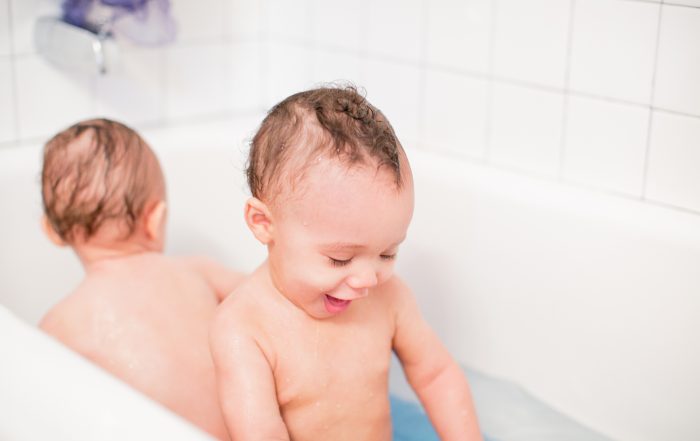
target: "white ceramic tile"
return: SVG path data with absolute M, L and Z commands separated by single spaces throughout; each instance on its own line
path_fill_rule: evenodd
M 35 53 L 34 40 L 33 36 L 36 19 L 45 15 L 57 17 L 61 16 L 60 2 L 52 0 L 10 0 L 13 40 L 14 54 L 24 54 Z
M 624 193 L 639 197 L 642 192 L 644 162 L 647 140 L 649 109 L 641 107 L 615 103 L 593 99 L 571 96 L 569 100 L 563 175 L 567 179 L 592 186 Z
M 612 97 L 637 103 L 649 104 L 651 93 L 659 4 L 633 1 L 584 0 L 576 3 L 571 61 L 570 84 L 571 89 L 608 97 Z
M 231 84 L 231 96 L 232 108 L 235 110 L 244 110 L 261 109 L 263 106 L 263 84 L 261 80 L 261 47 L 259 43 L 255 42 L 240 42 L 231 44 L 230 53 L 230 63 L 227 77 Z
M 570 1 L 558 0 L 498 0 L 495 17 L 494 66 L 494 73 L 501 76 L 556 87 L 564 87 L 565 78 L 567 44 L 569 23 Z
M 283 0 L 265 0 L 263 11 L 267 32 L 277 41 L 291 40 L 295 42 L 308 42 L 312 40 L 311 5 L 310 0 L 297 0 L 293 1 Z
M 97 113 L 103 116 L 121 121 L 129 125 L 136 125 L 147 122 L 156 122 L 162 120 L 165 115 L 165 54 L 164 49 L 147 48 L 131 48 L 120 52 L 119 57 L 113 61 L 106 74 L 97 78 L 97 92 L 96 109 Z
M 700 9 L 674 6 L 664 6 L 662 10 L 662 19 L 659 42 L 657 69 L 654 99 L 654 106 L 662 108 L 696 115 L 700 115 L 700 49 Z
M 361 79 L 361 70 L 362 62 L 360 57 L 354 54 L 323 49 L 318 49 L 314 51 L 313 64 L 312 83 L 317 84 L 329 82 L 349 82 L 358 85 Z
M 527 171 L 552 176 L 558 173 L 560 153 L 563 101 L 562 94 L 506 84 L 498 84 L 494 84 L 494 92 L 491 115 L 491 137 L 488 155 L 494 163 Z
M 646 194 L 648 199 L 659 201 L 672 205 L 700 211 L 700 149 L 700 119 L 695 117 L 689 117 L 659 112 L 655 112 L 652 121 L 651 144 L 647 179 Z
M 682 5 L 700 8 L 700 0 L 664 0 L 663 4 L 678 5 Z
M 266 60 L 265 66 L 267 78 L 265 107 L 270 107 L 290 95 L 307 89 L 312 86 L 312 51 L 305 46 L 280 43 L 268 43 L 265 54 Z
M 19 134 L 20 139 L 49 136 L 66 127 L 80 120 L 94 116 L 95 76 L 91 75 L 65 71 L 56 68 L 37 56 L 33 55 L 28 55 L 15 59 L 15 63 L 17 87 Z
M 485 80 L 472 78 L 457 74 L 438 72 L 428 70 L 426 77 L 425 106 L 425 131 L 422 144 L 428 149 L 449 151 L 472 157 L 483 158 L 485 151 L 485 143 L 489 90 L 489 83 Z
M 0 0 L 0 56 L 7 55 L 11 53 L 10 27 L 10 7 L 9 0 Z
M 186 0 L 172 0 L 171 5 L 171 12 L 177 24 L 177 41 L 182 42 L 215 41 L 222 38 L 225 34 L 224 28 L 226 24 L 226 18 L 224 0 L 200 0 L 196 1 Z
M 13 81 L 12 67 L 11 62 L 9 57 L 0 57 L 0 116 L 0 142 L 6 142 L 16 139 L 16 116 Z
M 427 43 L 426 52 L 427 61 L 431 64 L 488 73 L 489 69 L 489 58 L 491 31 L 491 18 L 492 8 L 490 0 L 440 0 L 427 2 L 427 22 L 426 39 Z
M 357 53 L 364 48 L 366 31 L 368 25 L 367 14 L 367 0 L 362 0 L 350 2 L 343 0 L 313 0 L 313 18 L 312 22 L 315 46 L 323 48 L 332 47 L 346 49 Z
M 367 45 L 367 52 L 371 54 L 380 55 L 408 60 L 420 61 L 422 54 L 421 44 L 423 29 L 423 2 L 419 0 L 383 0 L 381 1 L 370 1 L 367 13 L 369 18 Z
M 362 85 L 366 90 L 368 99 L 371 103 L 382 111 L 391 123 L 402 145 L 407 149 L 417 146 L 419 139 L 419 107 L 421 90 L 420 69 L 414 66 L 382 61 L 368 60 L 362 67 Z
M 261 3 L 257 1 L 237 0 L 229 0 L 225 3 L 228 10 L 227 14 L 228 20 L 225 26 L 225 32 L 230 36 L 237 38 L 244 38 L 259 37 L 262 31 L 262 17 L 262 7 Z
M 224 44 L 206 44 L 167 48 L 166 57 L 166 113 L 169 118 L 178 118 L 220 112 L 230 109 L 230 85 L 226 67 L 229 46 Z

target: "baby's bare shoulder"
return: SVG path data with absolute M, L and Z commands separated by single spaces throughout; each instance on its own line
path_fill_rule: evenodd
M 262 318 L 267 315 L 264 307 L 256 296 L 259 290 L 254 284 L 246 280 L 237 286 L 235 290 L 221 303 L 217 309 L 212 328 L 213 332 L 226 332 L 249 333 L 258 329 Z
M 376 296 L 387 302 L 392 306 L 399 306 L 404 303 L 411 300 L 413 296 L 409 287 L 398 275 L 394 275 L 381 285 L 378 288 L 380 296 Z
M 86 354 L 92 352 L 96 349 L 94 343 L 98 339 L 94 337 L 99 327 L 95 327 L 95 320 L 88 320 L 87 317 L 101 317 L 105 315 L 105 307 L 104 303 L 94 301 L 94 298 L 82 289 L 78 289 L 69 295 L 51 308 L 44 316 L 39 323 L 39 327 L 45 332 L 77 351 Z

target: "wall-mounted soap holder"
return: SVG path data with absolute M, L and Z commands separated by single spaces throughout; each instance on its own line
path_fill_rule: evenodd
M 85 72 L 105 74 L 110 66 L 110 62 L 116 54 L 117 46 L 108 34 L 99 34 L 68 23 L 56 17 L 42 17 L 37 20 L 34 30 L 34 40 L 37 51 L 50 62 L 61 67 L 80 70 Z

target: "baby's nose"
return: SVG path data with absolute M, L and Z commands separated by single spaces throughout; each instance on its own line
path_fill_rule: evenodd
M 373 268 L 367 268 L 362 271 L 354 274 L 347 279 L 347 284 L 356 291 L 362 292 L 362 296 L 366 296 L 368 289 L 373 287 L 377 285 L 378 281 L 378 277 L 376 273 Z

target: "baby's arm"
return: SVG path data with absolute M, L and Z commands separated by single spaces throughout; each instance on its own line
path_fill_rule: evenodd
M 185 262 L 190 265 L 205 278 L 207 282 L 216 293 L 220 301 L 227 297 L 238 285 L 244 277 L 244 275 L 230 269 L 207 257 L 198 256 L 184 258 Z
M 227 428 L 232 439 L 238 441 L 258 440 L 273 441 L 290 441 L 286 427 L 279 411 L 273 374 L 270 364 L 255 339 L 244 329 L 232 325 L 232 317 L 219 314 L 210 331 L 210 345 L 216 371 L 219 400 Z
M 459 440 L 479 441 L 482 439 L 467 380 L 460 367 L 454 360 L 424 319 L 409 289 L 395 278 L 398 285 L 396 294 L 397 308 L 396 329 L 393 344 L 394 350 L 401 361 L 407 378 L 420 399 L 442 441 Z

